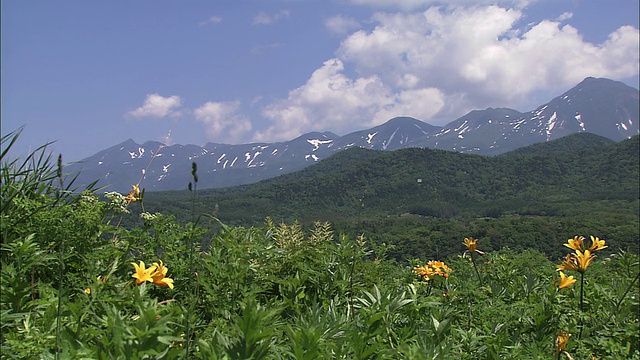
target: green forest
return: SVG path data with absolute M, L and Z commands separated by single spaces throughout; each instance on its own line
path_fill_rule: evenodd
M 261 226 L 266 216 L 272 217 L 275 222 L 298 223 L 307 228 L 317 221 L 330 222 L 338 232 L 353 237 L 364 234 L 370 241 L 393 246 L 388 255 L 400 262 L 415 257 L 445 257 L 453 254 L 460 239 L 472 235 L 481 239 L 492 251 L 507 248 L 515 250 L 536 249 L 552 259 L 562 255 L 558 244 L 575 233 L 597 234 L 609 240 L 612 247 L 637 253 L 640 240 L 638 221 L 639 202 L 639 136 L 619 143 L 589 133 L 580 133 L 547 143 L 533 145 L 496 157 L 477 156 L 438 150 L 412 148 L 388 152 L 357 148 L 349 149 L 304 170 L 251 185 L 198 191 L 195 200 L 189 190 L 181 191 L 155 193 L 145 200 L 145 210 L 174 215 L 180 223 L 191 222 L 192 204 L 197 214 L 208 214 L 228 225 L 247 226 Z
M 496 157 L 485 157 L 428 149 L 405 149 L 386 153 L 356 148 L 341 152 L 301 171 L 250 185 L 221 189 L 198 189 L 198 166 L 194 162 L 185 192 L 144 192 L 145 183 L 133 184 L 130 194 L 106 193 L 94 188 L 75 189 L 73 174 L 65 174 L 62 157 L 53 157 L 44 145 L 23 158 L 11 158 L 10 148 L 20 138 L 18 132 L 2 136 L 1 182 L 1 357 L 20 359 L 592 359 L 640 359 L 639 245 L 639 137 L 616 143 L 588 134 L 579 134 Z

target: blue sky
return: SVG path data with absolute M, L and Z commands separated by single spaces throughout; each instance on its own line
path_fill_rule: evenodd
M 340 135 L 378 125 L 395 116 L 411 116 L 434 125 L 443 125 L 475 109 L 506 106 L 521 111 L 530 111 L 590 76 L 617 79 L 638 89 L 639 57 L 638 0 L 523 0 L 501 1 L 362 0 L 162 1 L 1 1 L 1 122 L 3 135 L 25 125 L 16 150 L 22 152 L 53 140 L 52 150 L 63 155 L 65 162 L 79 160 L 131 138 L 139 143 L 165 140 L 170 144 L 243 143 L 288 140 L 311 131 L 331 131 Z

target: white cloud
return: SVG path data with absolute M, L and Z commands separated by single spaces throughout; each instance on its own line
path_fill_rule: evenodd
M 156 93 L 157 94 L 148 94 L 143 105 L 127 113 L 129 115 L 135 118 L 150 117 L 161 118 L 175 114 L 176 114 L 173 110 L 181 106 L 181 100 L 179 96 L 164 97 Z
M 253 25 L 270 25 L 280 20 L 289 18 L 290 14 L 289 10 L 282 10 L 276 13 L 271 13 L 261 12 L 255 15 L 253 19 Z
M 440 93 L 437 89 L 419 89 L 403 91 L 396 94 L 375 75 L 351 79 L 343 74 L 344 64 L 337 58 L 325 62 L 322 67 L 314 72 L 306 84 L 290 92 L 287 99 L 271 104 L 263 109 L 262 115 L 273 121 L 272 125 L 265 130 L 256 132 L 253 139 L 257 141 L 290 139 L 312 130 L 323 131 L 329 129 L 333 131 L 349 131 L 377 125 L 384 122 L 393 116 L 406 115 L 429 117 L 438 112 L 444 103 Z
M 559 21 L 564 21 L 572 18 L 573 17 L 573 13 L 569 12 L 565 12 L 558 16 L 556 20 Z
M 249 119 L 239 113 L 240 105 L 240 101 L 232 101 L 228 102 L 208 102 L 197 108 L 194 112 L 196 119 L 204 124 L 206 137 L 208 141 L 228 143 L 233 143 L 244 140 L 246 134 L 252 130 L 252 126 Z
M 326 19 L 324 22 L 325 28 L 331 33 L 337 35 L 342 35 L 346 34 L 351 31 L 360 27 L 359 23 L 356 19 L 346 16 L 338 15 Z
M 378 75 L 383 83 L 402 89 L 411 88 L 438 88 L 448 100 L 438 118 L 449 121 L 471 109 L 489 106 L 511 106 L 516 108 L 528 105 L 525 100 L 533 91 L 556 91 L 576 84 L 587 76 L 618 78 L 637 75 L 639 62 L 638 29 L 631 27 L 623 27 L 612 33 L 606 42 L 599 44 L 586 43 L 576 29 L 569 25 L 561 27 L 558 21 L 542 21 L 523 33 L 514 27 L 523 16 L 519 10 L 490 6 L 484 7 L 442 9 L 434 7 L 420 13 L 377 13 L 373 19 L 379 23 L 372 31 L 358 31 L 344 40 L 337 52 L 339 58 L 352 64 L 360 76 Z
M 401 91 L 390 98 L 391 102 L 385 106 L 377 110 L 374 116 L 374 125 L 383 123 L 394 117 L 401 116 L 409 116 L 421 119 L 429 119 L 441 110 L 444 105 L 444 95 L 440 90 L 433 88 L 423 88 L 419 89 Z
M 522 8 L 538 0 L 450 0 L 446 1 L 438 0 L 347 0 L 347 2 L 357 5 L 361 5 L 382 8 L 389 8 L 409 10 L 424 8 L 431 6 L 438 6 L 442 5 L 455 6 L 475 6 L 498 5 L 513 7 Z
M 199 23 L 200 26 L 203 26 L 209 24 L 217 24 L 222 22 L 223 20 L 224 19 L 220 16 L 211 16 L 206 20 Z
M 527 111 L 542 103 L 534 95 L 549 94 L 545 101 L 590 76 L 618 79 L 637 75 L 640 58 L 639 30 L 631 26 L 624 26 L 613 32 L 605 42 L 598 44 L 586 42 L 576 28 L 556 20 L 546 20 L 519 28 L 524 16 L 521 10 L 496 6 L 432 8 L 419 12 L 377 13 L 371 19 L 378 25 L 371 31 L 360 30 L 345 38 L 336 52 L 336 58 L 327 61 L 311 75 L 305 84 L 289 92 L 288 96 L 263 108 L 262 115 L 272 121 L 269 127 L 254 134 L 254 140 L 279 140 L 290 139 L 312 130 L 344 132 L 358 130 L 381 123 L 395 116 L 411 116 L 438 125 L 444 125 L 471 110 L 498 106 Z M 563 18 L 570 19 L 570 14 L 562 14 Z

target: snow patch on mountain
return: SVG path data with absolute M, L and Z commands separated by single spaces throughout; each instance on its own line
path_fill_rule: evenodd
M 253 164 L 253 163 L 258 156 L 263 152 L 259 151 L 256 151 L 250 161 L 248 162 L 247 167 L 252 167 L 261 166 L 261 164 Z
M 582 131 L 586 131 L 586 127 L 584 121 L 582 121 L 581 114 L 576 114 L 574 118 L 577 120 L 582 130 Z
M 547 137 L 547 141 L 549 141 L 551 137 L 553 128 L 555 127 L 557 118 L 557 114 L 558 113 L 554 112 L 547 122 L 546 131 Z
M 129 151 L 129 155 L 131 156 L 131 159 L 142 158 L 145 152 L 145 149 L 139 146 L 137 154 L 135 151 Z
M 395 135 L 399 129 L 400 128 L 396 128 L 394 131 L 387 140 L 386 142 L 383 142 L 382 149 L 386 151 L 389 145 L 393 139 Z
M 333 140 L 329 140 L 311 139 L 307 139 L 307 142 L 315 147 L 313 149 L 312 151 L 314 151 L 318 150 L 320 145 L 328 144 L 332 143 Z

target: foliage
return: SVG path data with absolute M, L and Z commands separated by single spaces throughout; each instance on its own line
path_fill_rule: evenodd
M 395 245 L 391 255 L 402 262 L 411 256 L 444 257 L 452 254 L 450 244 L 473 233 L 485 242 L 490 241 L 493 251 L 506 246 L 516 251 L 534 247 L 552 258 L 562 255 L 557 245 L 562 239 L 574 236 L 576 232 L 586 234 L 597 233 L 608 240 L 612 249 L 636 252 L 640 251 L 639 211 L 640 183 L 639 136 L 617 143 L 603 142 L 589 134 L 578 134 L 494 158 L 428 149 L 406 149 L 390 152 L 379 152 L 357 148 L 347 150 L 302 171 L 247 186 L 201 191 L 196 203 L 198 212 L 215 215 L 225 224 L 243 226 L 260 226 L 266 214 L 273 216 L 275 221 L 291 223 L 298 220 L 303 227 L 309 227 L 317 220 L 331 222 L 336 230 L 354 237 L 364 233 L 373 243 Z M 156 193 L 148 199 L 147 209 L 175 215 L 179 223 L 189 222 L 190 197 L 180 191 Z M 584 143 L 594 142 L 600 146 L 588 146 Z
M 558 289 L 555 267 L 563 260 L 559 256 L 553 260 L 537 249 L 505 249 L 494 239 L 494 234 L 479 234 L 475 223 L 459 224 L 440 219 L 440 230 L 423 228 L 420 236 L 431 237 L 441 248 L 441 256 L 416 256 L 409 259 L 389 256 L 394 248 L 351 230 L 355 235 L 336 232 L 333 226 L 320 220 L 306 227 L 300 222 L 277 222 L 269 218 L 254 227 L 230 226 L 214 218 L 210 228 L 204 228 L 192 209 L 192 222 L 181 224 L 173 216 L 139 211 L 154 194 L 123 205 L 117 196 L 103 202 L 92 190 L 61 197 L 59 171 L 48 177 L 15 176 L 21 167 L 2 159 L 2 192 L 22 189 L 3 200 L 0 299 L 2 321 L 0 354 L 1 358 L 174 359 L 325 359 L 480 359 L 557 358 L 569 354 L 574 358 L 640 358 L 638 280 L 640 269 L 637 252 L 614 250 L 607 237 L 597 233 L 608 245 L 590 265 L 584 280 L 584 297 L 575 285 Z M 467 234 L 449 243 L 435 240 L 451 226 L 451 234 Z M 559 254 L 566 254 L 565 237 L 553 239 Z M 124 228 L 121 220 L 140 216 L 138 225 Z M 510 233 L 509 237 L 526 236 L 527 227 Z M 162 278 L 172 278 L 174 287 L 164 287 Z M 472 236 L 476 241 L 465 246 L 462 239 Z M 406 233 L 414 231 L 413 225 L 404 227 Z M 472 263 L 465 251 L 474 251 Z M 140 261 L 153 265 L 142 269 Z M 194 188 L 193 203 L 199 201 Z M 543 226 L 533 221 L 529 227 Z

